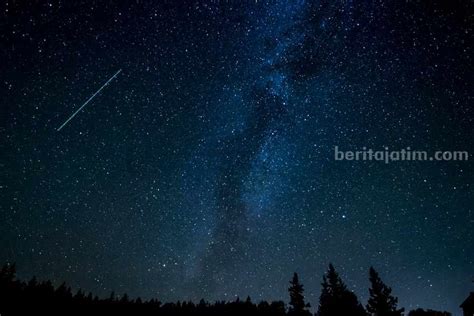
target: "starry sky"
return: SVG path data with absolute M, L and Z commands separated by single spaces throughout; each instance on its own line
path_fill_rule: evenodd
M 287 299 L 287 284 L 295 270 L 305 286 L 307 300 L 316 307 L 323 273 L 331 261 L 364 304 L 368 295 L 368 267 L 373 264 L 406 309 L 421 307 L 460 312 L 458 306 L 473 288 L 474 262 L 474 164 L 470 161 L 420 161 L 384 163 L 377 161 L 334 161 L 334 146 L 345 150 L 414 148 L 418 150 L 460 150 L 474 152 L 473 73 L 472 51 L 473 6 L 470 1 L 327 0 L 303 1 L 7 1 L 2 4 L 0 24 L 1 65 L 0 76 L 0 167 L 0 262 L 16 262 L 20 278 L 50 279 L 105 296 L 112 291 L 167 301 L 205 298 L 211 300 L 250 296 L 255 300 Z M 81 112 L 58 133 L 57 128 L 119 69 L 123 69 Z

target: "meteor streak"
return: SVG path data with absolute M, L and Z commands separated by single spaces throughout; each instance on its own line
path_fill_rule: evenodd
M 98 93 L 114 79 L 122 70 L 123 69 L 119 69 L 112 77 L 95 92 L 87 101 L 62 124 L 57 130 L 58 132 L 73 118 L 93 99 Z

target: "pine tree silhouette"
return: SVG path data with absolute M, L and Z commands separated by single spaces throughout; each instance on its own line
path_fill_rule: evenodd
M 290 297 L 290 307 L 287 315 L 312 315 L 307 309 L 310 305 L 305 303 L 304 298 L 304 294 L 303 296 L 304 290 L 303 285 L 299 281 L 297 273 L 294 273 L 293 279 L 290 282 L 290 286 L 288 289 Z
M 290 296 L 290 305 L 288 310 L 283 301 L 253 303 L 249 296 L 244 302 L 238 298 L 234 301 L 218 301 L 214 303 L 209 303 L 203 299 L 197 304 L 190 301 L 181 301 L 162 304 L 159 300 L 154 299 L 146 300 L 139 298 L 134 299 L 125 294 L 119 297 L 113 291 L 108 298 L 100 298 L 89 292 L 87 296 L 85 290 L 79 289 L 74 296 L 70 287 L 64 283 L 55 288 L 51 281 L 39 281 L 34 277 L 28 282 L 21 281 L 16 279 L 16 270 L 14 265 L 6 264 L 0 270 L 0 315 L 29 315 L 33 306 L 36 313 L 53 316 L 66 315 L 76 316 L 89 315 L 152 315 L 175 316 L 181 315 L 198 316 L 215 316 L 219 315 L 236 316 L 244 315 L 249 316 L 257 315 L 266 316 L 311 316 L 308 310 L 309 304 L 305 303 L 303 286 L 295 272 L 288 289 Z M 322 289 L 317 316 L 366 316 L 365 310 L 358 301 L 354 293 L 348 290 L 331 264 L 323 278 Z M 372 285 L 370 293 L 371 297 L 367 307 L 371 315 L 384 316 L 401 316 L 403 310 L 396 307 L 396 298 L 392 297 L 390 288 L 383 284 L 375 270 L 371 269 L 370 278 Z M 449 312 L 418 309 L 410 312 L 408 316 L 450 316 Z
M 109 299 L 110 302 L 112 302 L 116 301 L 116 295 L 114 291 L 113 290 L 110 294 Z
M 379 275 L 373 267 L 370 267 L 369 274 L 369 279 L 371 284 L 371 288 L 369 290 L 370 297 L 369 297 L 366 309 L 369 314 L 375 316 L 399 316 L 403 315 L 404 309 L 397 309 L 398 299 L 391 294 L 392 290 L 391 288 L 384 284 Z
M 6 283 L 11 282 L 15 279 L 16 273 L 16 265 L 14 264 L 5 264 L 0 271 L 0 282 L 4 282 Z
M 129 302 L 129 298 L 127 293 L 124 293 L 120 300 L 120 303 L 124 304 Z
M 408 315 L 409 316 L 452 316 L 452 314 L 448 312 L 444 311 L 439 311 L 428 309 L 426 310 L 419 308 L 418 309 L 410 311 Z
M 359 302 L 355 294 L 347 289 L 346 285 L 345 285 L 332 264 L 330 264 L 327 273 L 323 277 L 322 289 L 317 315 L 320 316 L 339 316 L 344 315 L 359 316 L 363 316 L 367 315 L 363 307 Z

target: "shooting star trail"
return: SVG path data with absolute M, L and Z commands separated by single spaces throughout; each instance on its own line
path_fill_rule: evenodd
M 119 69 L 111 78 L 94 93 L 87 101 L 62 124 L 57 130 L 58 132 L 73 118 L 93 99 L 98 93 L 114 79 L 122 70 L 123 69 Z

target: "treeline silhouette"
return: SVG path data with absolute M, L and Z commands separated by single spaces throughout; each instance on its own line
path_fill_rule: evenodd
M 102 299 L 80 289 L 74 294 L 69 286 L 64 283 L 55 288 L 51 281 L 39 281 L 34 277 L 28 282 L 17 280 L 15 265 L 5 264 L 0 271 L 0 315 L 25 315 L 34 313 L 43 315 L 232 315 L 240 315 L 311 316 L 310 305 L 304 301 L 304 288 L 295 272 L 288 288 L 290 300 L 288 306 L 282 301 L 265 302 L 253 303 L 249 296 L 244 300 L 237 299 L 229 302 L 221 301 L 210 303 L 202 299 L 199 303 L 187 302 L 163 303 L 155 299 L 144 300 L 140 298 L 132 299 L 126 294 L 118 297 L 113 291 L 108 299 Z M 404 309 L 397 307 L 398 299 L 391 294 L 392 290 L 381 279 L 375 269 L 370 268 L 369 273 L 370 284 L 368 301 L 365 308 L 359 301 L 356 295 L 351 291 L 346 286 L 331 263 L 323 278 L 321 293 L 315 316 L 399 316 L 404 315 Z M 418 309 L 410 312 L 407 316 L 448 316 L 452 314 L 445 312 Z

